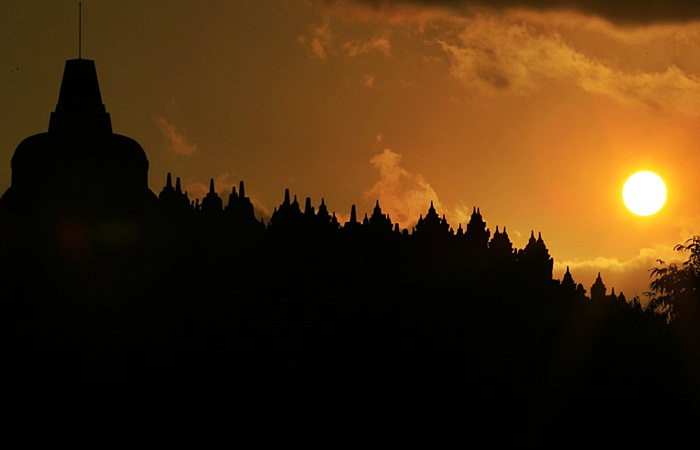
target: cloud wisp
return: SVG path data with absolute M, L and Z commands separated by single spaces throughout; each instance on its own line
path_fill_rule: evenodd
M 577 260 L 555 261 L 555 270 L 564 270 L 567 266 L 570 270 L 583 269 L 588 269 L 597 271 L 624 272 L 638 272 L 641 270 L 646 270 L 657 265 L 657 260 L 660 259 L 665 262 L 679 262 L 681 256 L 670 247 L 665 245 L 658 245 L 653 248 L 643 248 L 639 250 L 638 254 L 631 258 L 624 260 L 613 257 L 605 257 L 601 256 L 588 260 Z
M 360 41 L 346 41 L 343 45 L 344 50 L 348 56 L 353 57 L 367 53 L 374 50 L 381 52 L 388 56 L 391 54 L 391 44 L 389 38 L 385 36 L 377 36 L 368 40 Z
M 410 229 L 416 222 L 419 216 L 426 213 L 432 200 L 437 209 L 443 210 L 436 193 L 422 175 L 412 173 L 403 167 L 401 155 L 388 148 L 373 156 L 370 160 L 371 165 L 379 172 L 379 178 L 373 186 L 363 193 L 367 200 L 379 200 L 383 213 L 388 214 L 394 223 L 398 223 L 404 228 Z
M 163 136 L 168 140 L 169 144 L 168 150 L 172 153 L 179 155 L 190 156 L 198 151 L 198 147 L 191 142 L 168 120 L 162 116 L 154 116 L 153 119 L 158 126 Z

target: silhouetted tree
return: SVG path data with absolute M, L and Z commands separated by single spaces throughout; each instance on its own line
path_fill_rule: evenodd
M 659 266 L 651 269 L 651 276 L 655 278 L 650 284 L 650 299 L 649 306 L 653 311 L 666 316 L 669 321 L 679 320 L 681 315 L 690 320 L 698 306 L 698 288 L 700 284 L 700 234 L 689 239 L 683 244 L 675 245 L 674 250 L 689 253 L 688 259 L 680 265 L 673 263 L 666 264 L 663 260 L 658 260 Z

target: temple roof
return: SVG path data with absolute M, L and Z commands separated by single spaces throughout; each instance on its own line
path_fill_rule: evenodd
M 49 133 L 112 133 L 110 117 L 106 110 L 102 100 L 94 61 L 85 59 L 66 60 L 56 111 L 50 114 Z

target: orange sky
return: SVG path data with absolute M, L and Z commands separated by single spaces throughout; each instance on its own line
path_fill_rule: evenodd
M 487 2 L 437 1 L 377 2 L 276 0 L 272 1 L 82 1 L 82 56 L 96 61 L 104 102 L 111 115 L 114 132 L 136 138 L 150 158 L 150 189 L 159 194 L 168 172 L 180 177 L 191 198 L 203 197 L 211 177 L 224 195 L 242 179 L 262 218 L 283 201 L 284 188 L 317 206 L 322 199 L 344 221 L 355 203 L 359 214 L 370 213 L 376 199 L 395 222 L 409 229 L 432 202 L 456 230 L 476 205 L 492 230 L 505 226 L 516 248 L 523 248 L 532 229 L 541 233 L 555 261 L 555 279 L 570 265 L 574 279 L 588 290 L 599 270 L 606 285 L 631 298 L 648 290 L 649 272 L 659 258 L 668 261 L 680 257 L 672 248 L 700 231 L 700 154 L 700 26 L 698 5 L 682 1 L 607 9 L 609 2 L 583 1 L 574 9 L 546 9 L 508 8 L 510 1 Z M 9 187 L 11 155 L 23 137 L 48 130 L 49 113 L 55 109 L 64 61 L 78 56 L 78 1 L 7 0 L 0 5 L 0 191 Z M 640 169 L 657 171 L 668 183 L 668 203 L 657 215 L 644 218 L 631 215 L 622 204 L 621 189 L 627 176 Z

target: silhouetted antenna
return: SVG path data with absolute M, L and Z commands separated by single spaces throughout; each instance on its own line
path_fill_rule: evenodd
M 82 2 L 79 2 L 79 59 L 81 59 L 82 47 Z

